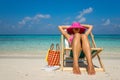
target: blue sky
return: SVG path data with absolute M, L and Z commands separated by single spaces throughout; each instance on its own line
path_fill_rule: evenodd
M 0 34 L 59 34 L 58 26 L 61 25 L 71 25 L 71 23 L 75 21 L 79 22 L 83 24 L 89 24 L 94 26 L 93 31 L 94 34 L 120 34 L 120 0 L 0 0 Z

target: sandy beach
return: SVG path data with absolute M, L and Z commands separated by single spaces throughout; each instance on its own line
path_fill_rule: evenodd
M 104 57 L 103 56 L 102 61 L 104 64 L 105 68 L 105 72 L 96 72 L 96 75 L 91 76 L 86 73 L 88 72 L 83 72 L 81 73 L 83 74 L 79 75 L 72 74 L 72 71 L 59 71 L 61 70 L 53 71 L 45 71 L 40 68 L 43 68 L 46 64 L 47 66 L 47 64 L 44 59 L 44 54 L 41 58 L 41 56 L 8 56 L 4 55 L 6 56 L 0 56 L 0 80 L 120 80 L 119 74 L 120 70 L 120 59 L 119 57 L 115 58 L 117 57 L 112 58 L 110 57 L 108 58 Z

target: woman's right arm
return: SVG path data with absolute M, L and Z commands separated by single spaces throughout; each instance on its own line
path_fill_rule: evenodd
M 66 26 L 60 26 L 58 27 L 60 31 L 63 35 L 67 33 L 65 30 L 69 27 Z
M 70 35 L 66 32 L 68 31 L 64 31 L 70 26 L 60 26 L 58 27 L 61 33 L 68 39 L 69 39 Z

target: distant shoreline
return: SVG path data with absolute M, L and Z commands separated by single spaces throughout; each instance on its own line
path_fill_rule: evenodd
M 0 34 L 0 36 L 60 36 L 62 34 Z M 94 34 L 94 36 L 120 36 L 120 34 Z
M 0 36 L 60 36 L 60 34 L 0 34 Z

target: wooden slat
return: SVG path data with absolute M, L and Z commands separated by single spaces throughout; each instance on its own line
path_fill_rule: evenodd
M 91 50 L 103 50 L 103 48 L 91 48 Z M 64 50 L 72 50 L 71 46 L 70 48 L 64 48 Z

